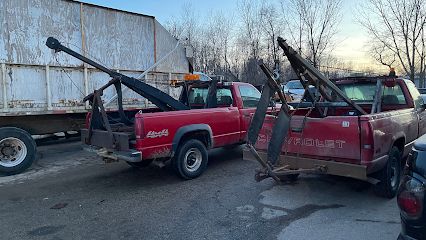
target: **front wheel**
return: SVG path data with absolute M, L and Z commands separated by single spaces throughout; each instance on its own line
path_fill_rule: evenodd
M 172 164 L 175 171 L 179 176 L 185 179 L 192 179 L 197 177 L 201 175 L 205 170 L 207 166 L 208 160 L 208 154 L 207 150 L 205 146 L 202 142 L 198 140 L 193 139 L 185 142 L 179 147 L 173 160 Z
M 13 127 L 5 127 L 0 129 L 0 172 L 10 175 L 17 174 L 22 172 L 31 166 L 36 156 L 36 144 L 34 140 L 29 133 L 21 129 Z
M 386 166 L 381 170 L 375 174 L 380 182 L 373 187 L 377 195 L 388 198 L 392 198 L 396 195 L 399 185 L 400 178 L 401 174 L 401 153 L 397 147 L 392 147 L 391 151 L 390 151 L 388 160 Z

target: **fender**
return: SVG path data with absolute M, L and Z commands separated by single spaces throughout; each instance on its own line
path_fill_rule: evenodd
M 194 124 L 190 125 L 184 126 L 177 130 L 174 136 L 172 144 L 172 157 L 176 151 L 180 141 L 185 134 L 193 132 L 202 131 L 207 131 L 210 139 L 209 146 L 205 147 L 209 148 L 214 145 L 213 144 L 213 134 L 210 126 L 206 124 Z
M 406 137 L 404 132 L 398 132 L 392 137 L 391 142 L 391 144 L 388 149 L 389 149 L 390 152 L 390 149 L 394 146 L 395 146 L 396 141 L 398 141 L 400 139 L 404 139 L 404 142 L 402 146 L 402 150 L 401 154 L 404 155 L 405 150 L 406 146 Z

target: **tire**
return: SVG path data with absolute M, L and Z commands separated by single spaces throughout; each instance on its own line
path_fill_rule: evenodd
M 127 162 L 131 167 L 140 169 L 141 168 L 145 168 L 149 166 L 153 161 L 154 160 L 144 160 L 140 162 Z
M 27 132 L 21 129 L 13 127 L 4 127 L 0 129 L 0 172 L 9 175 L 17 174 L 22 172 L 32 165 L 36 157 L 36 144 L 34 140 L 31 135 Z
M 194 139 L 187 141 L 180 145 L 172 162 L 173 168 L 178 175 L 184 179 L 191 179 L 195 178 L 199 176 L 204 172 L 207 167 L 208 159 L 208 153 L 205 145 L 201 141 Z
M 400 178 L 401 178 L 401 153 L 398 148 L 394 146 L 391 150 L 389 154 L 389 158 L 385 167 L 374 175 L 380 182 L 374 186 L 374 190 L 377 195 L 388 198 L 394 198 L 398 190 Z

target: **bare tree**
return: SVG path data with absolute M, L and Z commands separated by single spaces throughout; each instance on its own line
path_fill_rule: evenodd
M 421 43 L 420 52 L 418 52 L 420 56 L 420 62 L 419 73 L 420 81 L 419 83 L 420 87 L 424 87 L 425 86 L 426 70 L 425 60 L 426 56 L 425 45 L 425 37 L 424 28 L 422 28 L 421 39 Z
M 199 17 L 190 2 L 185 2 L 181 8 L 181 13 L 179 17 L 175 18 L 170 18 L 165 24 L 165 28 L 176 38 L 185 38 L 191 43 L 195 41 L 197 36 L 198 36 L 197 32 L 199 31 L 199 23 L 198 19 Z
M 290 40 L 294 41 L 297 46 L 299 46 L 300 52 L 304 52 L 305 56 L 310 60 L 315 67 L 319 68 L 321 60 L 326 52 L 332 45 L 332 40 L 335 36 L 337 32 L 337 27 L 340 22 L 342 2 L 341 0 L 281 0 L 281 4 L 284 18 L 284 21 L 288 23 L 289 28 L 285 31 L 289 31 Z
M 183 32 L 183 26 L 179 20 L 174 18 L 175 19 L 170 19 L 166 22 L 164 26 L 166 29 L 174 38 L 179 39 L 181 36 Z
M 200 41 L 199 43 L 200 47 L 199 52 L 198 65 L 201 71 L 208 73 L 215 74 L 222 74 L 226 72 L 230 69 L 228 58 L 229 54 L 229 44 L 231 40 L 230 36 L 232 29 L 232 25 L 231 18 L 227 18 L 222 12 L 216 12 L 209 15 L 205 25 L 201 32 Z
M 424 49 L 424 36 L 423 29 L 426 23 L 425 0 L 368 0 L 366 5 L 364 5 L 360 8 L 358 21 L 367 31 L 371 37 L 372 47 L 372 55 L 380 62 L 385 65 L 390 65 L 389 56 L 394 56 L 398 60 L 398 64 L 413 82 L 416 74 L 416 68 L 420 69 L 424 74 L 424 60 L 425 56 Z M 387 56 L 388 60 L 385 59 L 383 56 Z
M 264 75 L 262 75 L 258 66 L 258 62 L 262 51 L 261 36 L 262 35 L 260 18 L 259 11 L 260 8 L 259 1 L 245 0 L 240 0 L 238 3 L 238 10 L 240 17 L 241 27 L 238 36 L 237 43 L 240 50 L 240 57 L 243 58 L 243 64 L 241 67 L 241 77 L 243 81 L 249 82 L 255 85 L 263 84 L 263 79 Z
M 267 62 L 271 64 L 276 60 L 279 60 L 278 49 L 277 41 L 276 40 L 278 36 L 282 34 L 282 26 L 283 26 L 281 21 L 279 21 L 278 14 L 275 4 L 269 1 L 263 1 L 259 10 L 260 19 L 261 25 L 261 31 L 264 35 L 266 46 L 266 52 Z
M 242 23 L 241 36 L 244 41 L 248 43 L 250 51 L 250 57 L 255 58 L 253 59 L 258 59 L 260 51 L 260 27 L 259 10 L 259 6 L 258 1 L 244 0 L 238 1 L 238 7 Z

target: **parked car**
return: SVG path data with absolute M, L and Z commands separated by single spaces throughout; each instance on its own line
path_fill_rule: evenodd
M 400 210 L 402 229 L 401 233 L 398 239 L 404 240 L 407 239 L 426 239 L 426 200 L 425 196 L 426 190 L 426 135 L 424 135 L 414 142 L 414 146 L 407 160 L 403 178 L 402 179 L 398 193 L 397 200 Z
M 285 84 L 281 85 L 282 91 L 284 94 L 284 96 L 287 102 L 293 102 L 294 100 L 293 96 L 288 93 L 288 89 Z M 274 101 L 280 102 L 280 98 L 278 94 L 279 93 L 275 93 L 274 99 L 276 100 Z
M 419 93 L 422 94 L 426 94 L 426 88 L 418 88 Z
M 300 81 L 300 80 L 296 79 L 298 80 L 291 80 L 287 82 L 284 88 L 284 93 L 289 94 L 293 99 L 293 101 L 298 102 L 303 98 L 305 90 L 304 90 L 303 86 Z

